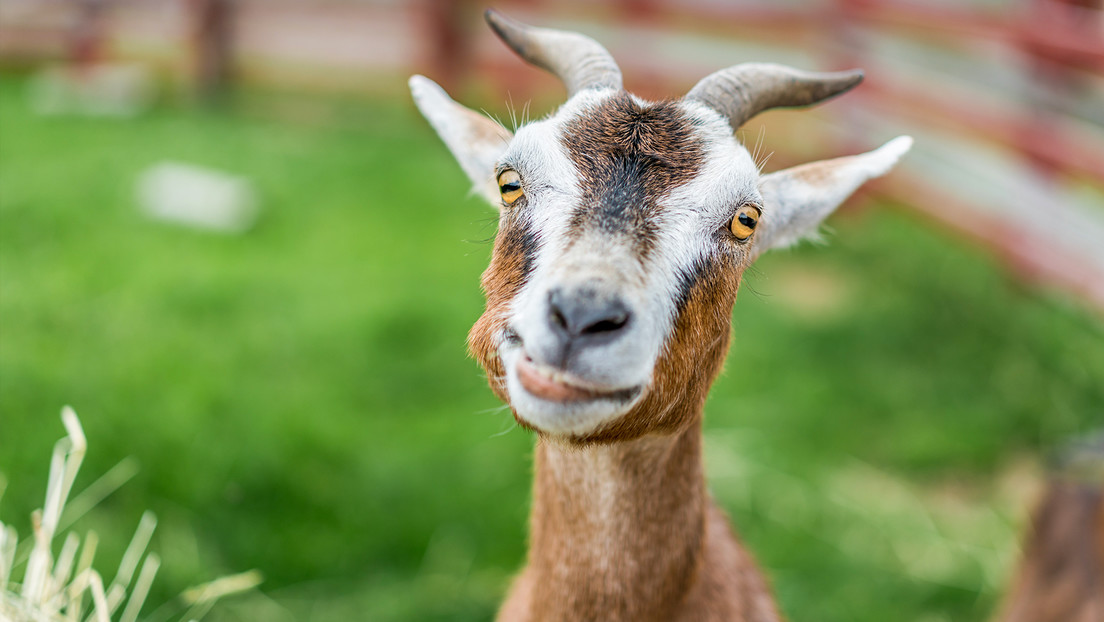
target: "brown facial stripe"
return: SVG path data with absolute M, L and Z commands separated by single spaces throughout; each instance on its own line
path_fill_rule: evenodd
M 497 337 L 505 327 L 508 306 L 531 277 L 536 254 L 540 245 L 540 236 L 530 229 L 527 222 L 523 221 L 515 214 L 503 219 L 496 239 L 491 261 L 482 278 L 482 284 L 487 300 L 485 311 L 470 331 L 468 339 L 469 351 L 486 371 L 492 388 L 499 397 L 505 401 L 507 397 L 499 381 L 505 374 L 497 352 Z
M 585 111 L 567 125 L 561 140 L 574 164 L 581 180 L 582 199 L 572 215 L 569 235 L 576 239 L 584 230 L 596 228 L 604 234 L 624 234 L 630 236 L 644 257 L 650 252 L 656 237 L 655 214 L 658 200 L 673 188 L 692 179 L 701 168 L 703 149 L 693 136 L 694 124 L 673 101 L 640 106 L 624 91 L 594 109 Z
M 718 268 L 717 262 L 713 258 L 705 257 L 697 257 L 690 266 L 679 268 L 676 304 L 676 317 L 681 316 L 689 303 L 694 291 L 702 281 L 708 279 Z
M 531 230 L 526 222 L 517 221 L 504 224 L 503 230 L 496 239 L 496 254 L 501 254 L 505 258 L 509 257 L 509 262 L 517 268 L 511 279 L 511 297 L 520 291 L 531 275 L 536 255 L 539 245 L 537 234 Z

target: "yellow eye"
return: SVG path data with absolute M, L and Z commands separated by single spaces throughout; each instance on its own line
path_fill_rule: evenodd
M 508 169 L 501 172 L 498 176 L 497 181 L 503 202 L 508 206 L 512 205 L 524 195 L 521 184 L 520 175 L 512 169 Z
M 730 230 L 737 240 L 742 242 L 751 237 L 757 224 L 761 214 L 759 208 L 750 204 L 741 206 L 729 225 Z

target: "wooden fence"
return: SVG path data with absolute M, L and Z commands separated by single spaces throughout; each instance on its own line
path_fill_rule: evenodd
M 865 149 L 899 133 L 913 134 L 918 143 L 900 171 L 874 186 L 873 191 L 917 210 L 948 229 L 984 246 L 1024 279 L 1073 294 L 1104 310 L 1104 0 L 927 0 L 791 0 L 728 2 L 721 0 L 509 0 L 495 6 L 525 21 L 586 32 L 606 44 L 622 65 L 629 90 L 651 97 L 675 96 L 714 69 L 749 60 L 784 62 L 809 69 L 865 68 L 868 80 L 854 93 L 807 113 L 770 112 L 749 123 L 744 140 L 755 142 L 763 132 L 768 149 L 776 151 L 769 168 L 849 150 Z M 0 7 L 0 60 L 53 58 L 79 65 L 114 59 L 140 59 L 166 71 L 192 76 L 198 91 L 215 92 L 233 77 L 319 88 L 368 86 L 397 90 L 407 74 L 418 72 L 433 77 L 455 93 L 477 101 L 503 102 L 505 92 L 519 109 L 531 96 L 548 105 L 548 94 L 563 92 L 553 79 L 521 64 L 482 26 L 482 5 L 471 1 L 395 0 L 6 0 Z M 505 116 L 505 104 L 486 108 Z

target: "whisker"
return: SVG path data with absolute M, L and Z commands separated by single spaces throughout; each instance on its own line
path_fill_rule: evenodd
M 506 105 L 509 112 L 513 131 L 516 131 L 518 126 L 517 121 L 516 108 L 513 101 L 511 92 L 507 92 L 507 98 Z
M 758 299 L 765 302 L 772 296 L 757 289 L 753 278 L 763 277 L 764 273 L 753 263 L 745 272 L 746 278 L 742 280 L 741 287 L 746 288 Z
M 765 155 L 762 160 L 758 165 L 760 172 L 764 169 L 766 165 L 775 152 L 771 151 L 771 152 Z
M 496 235 L 496 231 L 488 231 L 492 229 L 497 229 L 498 217 L 489 217 L 489 218 L 472 221 L 472 224 L 478 224 L 481 232 L 489 234 L 488 237 L 472 239 L 462 239 L 466 243 L 485 244 L 492 243 L 495 239 Z
M 769 154 L 764 158 L 760 159 L 765 138 L 766 126 L 762 125 L 759 130 L 756 141 L 753 158 L 759 172 L 761 174 L 767 161 L 773 153 Z
M 754 163 L 758 166 L 758 159 L 761 147 L 761 141 L 763 134 L 762 130 L 762 126 L 760 126 L 760 130 L 757 135 L 757 138 L 751 150 L 751 155 Z
M 505 130 L 509 131 L 498 116 L 491 113 L 484 108 L 480 108 L 480 112 L 486 117 L 494 122 Z M 504 144 L 508 143 L 509 139 L 505 137 L 500 137 Z
M 495 407 L 475 411 L 475 414 L 485 415 L 486 414 L 497 414 L 509 408 L 508 404 Z

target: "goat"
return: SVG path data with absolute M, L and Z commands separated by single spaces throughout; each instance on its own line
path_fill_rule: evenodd
M 850 90 L 862 80 L 862 72 L 811 73 L 773 64 L 741 64 L 704 77 L 684 98 L 650 103 L 625 92 L 617 63 L 600 44 L 581 34 L 527 26 L 488 10 L 486 20 L 502 40 L 525 60 L 558 76 L 567 85 L 569 100 L 552 115 L 511 131 L 452 100 L 438 85 L 419 75 L 410 79 L 413 98 L 479 192 L 501 211 L 490 265 L 481 278 L 487 307 L 469 334 L 469 350 L 487 372 L 492 391 L 510 406 L 519 425 L 537 432 L 529 558 L 499 613 L 499 620 L 669 620 L 766 622 L 781 620 L 767 583 L 707 492 L 702 466 L 702 421 L 704 401 L 728 351 L 733 306 L 743 271 L 762 253 L 814 234 L 824 218 L 864 182 L 887 172 L 912 145 L 910 137 L 898 137 L 870 153 L 817 162 L 763 175 L 733 131 L 767 108 L 810 105 Z

